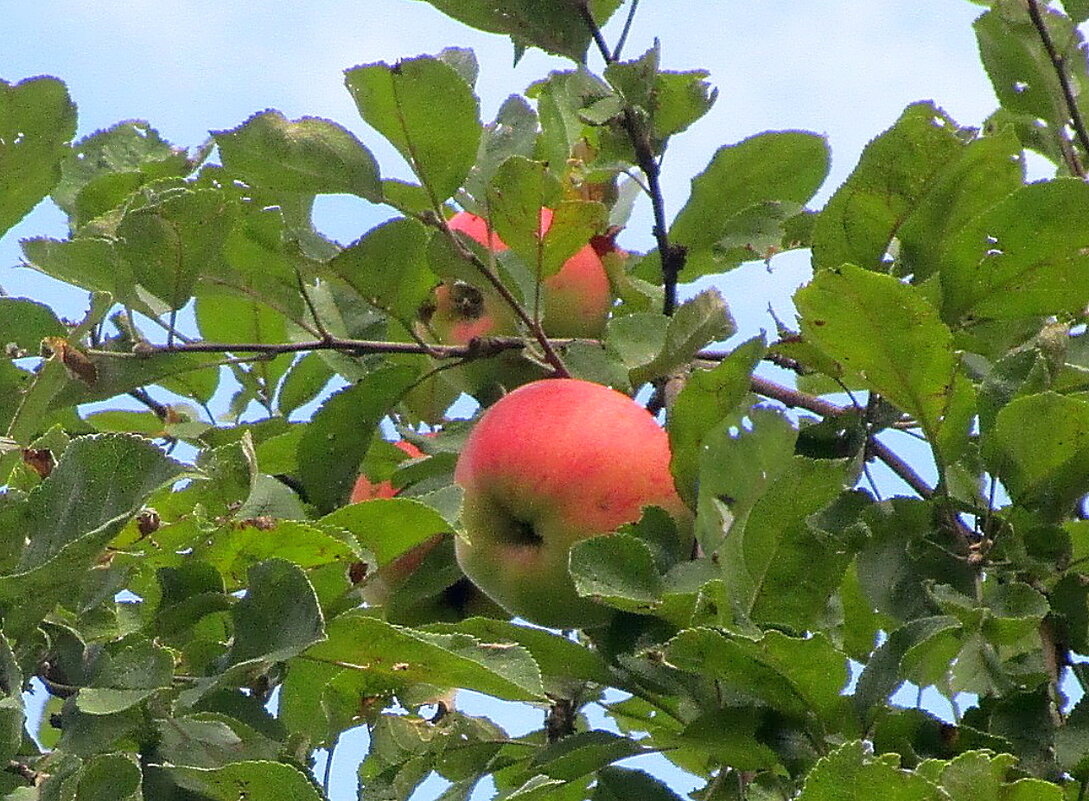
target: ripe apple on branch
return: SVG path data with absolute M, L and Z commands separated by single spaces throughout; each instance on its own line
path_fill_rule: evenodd
M 589 627 L 608 623 L 612 610 L 578 594 L 568 569 L 571 546 L 584 539 L 613 532 L 621 525 L 638 521 L 645 506 L 659 506 L 672 516 L 683 547 L 691 547 L 691 513 L 677 494 L 670 468 L 670 450 L 667 435 L 650 413 L 630 398 L 608 387 L 579 379 L 548 379 L 521 386 L 488 408 L 478 421 L 459 456 L 454 478 L 465 492 L 461 518 L 465 533 L 455 541 L 458 561 L 467 576 L 484 592 L 512 614 L 541 625 L 560 628 Z

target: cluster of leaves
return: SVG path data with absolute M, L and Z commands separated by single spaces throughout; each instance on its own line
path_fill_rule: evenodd
M 805 209 L 829 169 L 826 143 L 807 132 L 767 132 L 718 149 L 650 253 L 608 263 L 616 304 L 601 341 L 549 341 L 534 316 L 536 284 L 589 238 L 623 223 L 635 188 L 664 216 L 657 179 L 666 145 L 714 102 L 703 73 L 661 70 L 657 47 L 627 63 L 607 51 L 601 76 L 580 63 L 620 3 L 430 2 L 461 21 L 579 61 L 507 101 L 492 124 L 481 123 L 469 51 L 348 69 L 345 81 L 363 120 L 403 155 L 413 179 L 384 178 L 366 145 L 333 121 L 260 113 L 192 153 L 172 147 L 145 123 L 127 122 L 73 143 L 77 115 L 62 82 L 47 77 L 0 85 L 0 234 L 48 195 L 69 217 L 69 237 L 23 241 L 26 264 L 89 293 L 87 316 L 69 323 L 37 299 L 0 297 L 0 482 L 0 790 L 10 799 L 322 799 L 312 760 L 350 727 L 368 726 L 371 749 L 359 765 L 360 799 L 406 798 L 433 772 L 452 783 L 444 798 L 465 798 L 488 776 L 503 798 L 676 798 L 660 779 L 613 763 L 656 751 L 707 782 L 700 799 L 864 799 L 879 791 L 904 800 L 1081 798 L 1089 781 L 1089 709 L 1065 704 L 1062 678 L 1089 679 L 1071 658 L 1089 652 L 1089 528 L 1080 505 L 1089 488 L 1089 227 L 1082 109 L 1089 81 L 1079 30 L 1089 6 L 1069 0 L 1064 10 L 998 0 L 976 22 L 981 52 L 1002 107 L 981 129 L 963 128 L 931 103 L 917 103 L 866 148 L 857 167 L 820 212 Z M 696 512 L 698 559 L 664 549 L 656 516 L 574 548 L 570 568 L 580 591 L 621 611 L 609 629 L 569 638 L 512 621 L 465 582 L 452 556 L 460 499 L 450 473 L 469 423 L 444 419 L 450 405 L 473 381 L 468 362 L 508 357 L 511 383 L 522 363 L 634 391 L 651 381 L 665 400 L 677 488 Z M 814 279 L 797 293 L 798 327 L 721 352 L 706 349 L 735 333 L 723 298 L 710 291 L 677 305 L 670 261 L 682 257 L 684 282 L 803 246 L 812 252 Z M 440 279 L 493 283 L 521 314 L 520 336 L 458 348 L 433 345 L 420 316 Z M 430 718 L 422 710 L 453 687 L 550 708 L 545 727 L 520 738 L 447 705 Z M 343 249 L 314 230 L 310 207 L 318 194 L 351 194 L 390 208 L 394 217 Z M 488 255 L 444 226 L 453 204 L 489 217 L 512 251 Z M 889 700 L 905 681 L 972 704 L 953 723 Z M 862 486 L 875 458 L 904 478 L 916 496 L 881 499 Z M 381 570 L 438 534 L 438 543 L 402 583 L 374 592 Z M 359 471 L 397 487 L 399 497 L 344 505 Z M 36 677 L 51 696 L 35 738 L 29 733 L 25 690 Z M 1055 161 L 1056 179 L 1025 184 L 1026 149 Z M 411 460 L 380 436 L 393 425 L 428 456 Z M 763 361 L 794 369 L 796 388 L 753 375 Z M 543 248 L 534 236 L 543 206 L 557 210 Z M 593 729 L 581 712 L 594 703 L 613 726 Z M 833 391 L 867 400 L 841 407 L 820 396 Z

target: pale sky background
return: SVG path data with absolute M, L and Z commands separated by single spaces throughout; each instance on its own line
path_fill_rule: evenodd
M 511 43 L 502 37 L 477 32 L 451 21 L 420 0 L 311 0 L 305 3 L 270 0 L 261 4 L 213 0 L 0 0 L 0 78 L 10 82 L 45 73 L 64 79 L 79 109 L 79 137 L 126 119 L 146 119 L 175 145 L 194 148 L 207 139 L 208 131 L 236 127 L 254 112 L 276 107 L 292 119 L 304 115 L 328 117 L 352 129 L 377 156 L 384 176 L 407 176 L 407 170 L 389 147 L 360 121 L 342 81 L 342 70 L 358 64 L 435 53 L 447 46 L 473 47 L 482 66 L 477 86 L 485 121 L 491 120 L 504 98 L 567 62 L 533 51 L 513 68 Z M 962 0 L 643 0 L 624 57 L 636 58 L 659 37 L 665 69 L 707 69 L 720 97 L 708 116 L 672 141 L 662 169 L 668 215 L 676 215 L 687 195 L 689 180 L 704 168 L 718 147 L 766 130 L 803 129 L 826 135 L 832 149 L 832 175 L 816 200 L 819 206 L 850 171 L 867 141 L 892 124 L 908 103 L 931 98 L 962 125 L 979 125 L 997 105 L 978 58 L 971 22 L 984 9 Z M 790 294 L 809 277 L 807 254 L 796 253 L 774 259 L 770 274 L 762 263 L 751 263 L 712 283 L 724 292 L 745 338 L 774 327 L 766 306 L 791 321 Z M 18 238 L 37 235 L 65 236 L 63 217 L 45 203 L 0 241 L 0 285 L 7 293 L 45 299 L 71 318 L 82 315 L 84 294 L 64 291 L 19 265 Z M 345 245 L 390 215 L 388 210 L 357 199 L 327 198 L 318 203 L 318 226 Z M 334 767 L 333 799 L 355 799 L 354 765 L 366 746 L 357 735 L 342 745 Z M 515 734 L 540 726 L 540 711 L 466 699 L 469 711 L 494 715 Z M 619 242 L 630 250 L 651 248 L 649 204 L 641 203 Z M 664 777 L 682 794 L 699 785 L 653 759 L 633 763 Z M 417 800 L 434 798 L 442 784 L 430 781 Z M 605 34 L 614 41 L 624 8 Z M 591 56 L 590 68 L 600 71 L 601 61 Z

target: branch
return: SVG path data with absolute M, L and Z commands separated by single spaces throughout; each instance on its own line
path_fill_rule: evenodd
M 1065 56 L 1057 51 L 1042 15 L 1037 0 L 1027 0 L 1027 9 L 1031 20 L 1047 53 L 1057 77 L 1064 99 L 1067 113 L 1079 144 L 1084 154 L 1089 155 L 1089 133 L 1079 110 L 1076 97 L 1065 68 Z M 1082 178 L 1086 177 L 1085 170 L 1076 154 L 1070 153 L 1067 160 L 1072 173 Z
M 840 406 L 823 399 L 754 375 L 751 379 L 750 387 L 755 393 L 778 401 L 789 407 L 806 409 L 824 417 L 837 417 L 855 411 L 855 407 Z M 875 438 L 869 437 L 868 453 L 884 463 L 915 492 L 925 500 L 934 497 L 934 490 L 914 469 L 887 446 Z
M 254 358 L 267 359 L 284 354 L 324 350 L 341 352 L 353 355 L 376 354 L 395 354 L 426 355 L 436 359 L 473 359 L 489 357 L 504 351 L 522 349 L 528 342 L 520 337 L 478 337 L 466 345 L 434 345 L 426 343 L 347 339 L 329 337 L 323 339 L 291 343 L 236 343 L 192 342 L 159 345 L 143 342 L 132 352 L 110 351 L 88 349 L 87 353 L 95 356 L 119 358 L 149 358 L 159 354 L 174 353 L 246 353 L 255 354 Z M 551 346 L 571 344 L 573 339 L 549 340 Z
M 659 252 L 664 292 L 663 314 L 672 315 L 677 305 L 677 285 L 686 260 L 686 249 L 669 241 L 664 198 L 660 183 L 660 165 L 654 153 L 654 147 L 647 127 L 631 107 L 626 107 L 621 116 L 621 123 L 633 148 L 637 164 L 646 177 L 647 189 L 652 205 L 654 220 L 653 232 Z M 579 2 L 580 13 L 596 44 L 606 64 L 614 64 L 616 59 L 610 51 L 586 1 Z

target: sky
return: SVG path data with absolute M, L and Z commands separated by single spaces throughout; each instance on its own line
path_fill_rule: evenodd
M 400 157 L 360 120 L 342 81 L 344 68 L 437 52 L 446 46 L 472 47 L 481 65 L 477 88 L 485 121 L 491 120 L 504 99 L 552 70 L 568 68 L 562 60 L 531 51 L 514 67 L 510 41 L 453 23 L 422 0 L 267 0 L 261 4 L 213 0 L 34 0 L 0 0 L 0 78 L 12 83 L 41 73 L 63 78 L 79 108 L 79 137 L 126 119 L 145 119 L 173 144 L 194 149 L 214 130 L 234 128 L 255 112 L 275 107 L 291 118 L 307 115 L 330 118 L 348 127 L 376 154 L 385 177 L 408 177 Z M 818 207 L 851 170 L 866 143 L 896 120 L 906 104 L 931 99 L 962 125 L 979 125 L 997 105 L 978 58 L 971 22 L 984 9 L 966 0 L 761 0 L 643 0 L 624 55 L 634 59 L 660 38 L 665 69 L 706 69 L 720 96 L 708 116 L 672 141 L 662 167 L 667 216 L 675 215 L 686 198 L 690 180 L 705 167 L 717 148 L 766 130 L 809 130 L 826 136 L 832 151 L 832 175 L 815 200 Z M 687 294 L 713 284 L 723 292 L 739 325 L 739 339 L 773 329 L 769 303 L 783 320 L 791 320 L 790 294 L 810 277 L 806 253 L 792 253 L 684 288 Z M 65 290 L 19 265 L 19 237 L 65 235 L 63 217 L 46 202 L 0 241 L 0 285 L 6 293 L 44 299 L 70 318 L 82 315 L 85 295 Z M 389 216 L 389 209 L 338 196 L 320 200 L 315 219 L 325 233 L 346 245 Z M 474 711 L 495 714 L 516 733 L 539 726 L 540 712 L 468 699 Z M 335 766 L 334 800 L 355 798 L 354 758 L 364 746 L 357 740 L 344 746 Z M 632 251 L 651 248 L 649 203 L 640 204 L 618 242 Z M 678 774 L 668 774 L 675 788 L 683 792 L 696 786 Z M 430 783 L 417 800 L 433 798 L 440 784 Z M 613 23 L 604 33 L 614 42 L 619 26 Z M 658 773 L 662 761 L 642 764 Z

